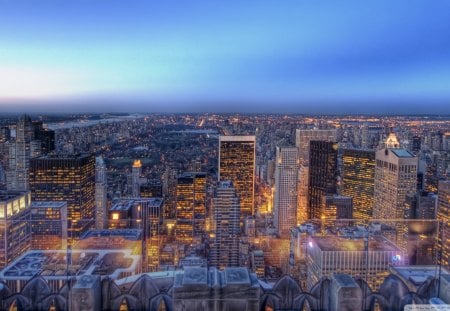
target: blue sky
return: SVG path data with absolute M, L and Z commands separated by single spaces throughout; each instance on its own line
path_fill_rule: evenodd
M 450 4 L 449 0 L 399 1 L 386 0 L 310 1 L 299 0 L 257 1 L 193 1 L 39 0 L 0 0 L 0 112 L 13 109 L 52 110 L 170 111 L 325 112 L 351 111 L 356 112 L 411 112 L 450 113 Z

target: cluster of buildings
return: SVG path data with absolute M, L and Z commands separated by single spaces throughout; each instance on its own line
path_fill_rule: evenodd
M 0 195 L 0 262 L 0 279 L 5 281 L 24 280 L 40 275 L 47 275 L 57 282 L 74 274 L 101 275 L 119 279 L 141 273 L 172 271 L 189 267 L 215 267 L 220 270 L 231 267 L 247 267 L 258 277 L 269 282 L 287 273 L 308 291 L 323 278 L 338 273 L 362 279 L 373 289 L 378 289 L 394 267 L 409 265 L 439 265 L 450 268 L 450 144 L 449 123 L 443 123 L 434 135 L 420 136 L 416 124 L 408 120 L 401 121 L 409 127 L 386 131 L 387 126 L 352 120 L 318 120 L 314 126 L 300 125 L 286 117 L 281 124 L 272 116 L 262 116 L 258 125 L 245 116 L 192 116 L 165 116 L 173 123 L 184 121 L 195 129 L 169 129 L 174 140 L 167 143 L 175 158 L 188 154 L 194 157 L 177 166 L 167 153 L 144 157 L 133 157 L 137 154 L 150 154 L 153 139 L 169 131 L 159 129 L 165 119 L 159 119 L 150 131 L 151 117 L 140 118 L 135 125 L 128 118 L 120 125 L 113 123 L 104 135 L 99 129 L 109 124 L 94 124 L 92 128 L 73 128 L 77 134 L 83 129 L 90 133 L 89 150 L 75 153 L 78 139 L 66 128 L 53 131 L 23 115 L 15 125 L 2 128 L 0 140 L 0 166 L 5 168 Z M 122 150 L 128 161 L 126 166 L 116 166 L 119 146 L 132 148 Z M 205 151 L 204 155 L 192 150 L 195 140 Z M 190 141 L 182 144 L 178 151 L 176 141 Z

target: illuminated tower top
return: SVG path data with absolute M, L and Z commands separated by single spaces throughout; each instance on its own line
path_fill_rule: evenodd
M 396 133 L 391 132 L 386 140 L 385 144 L 386 148 L 400 148 L 400 145 L 396 135 L 394 134 Z

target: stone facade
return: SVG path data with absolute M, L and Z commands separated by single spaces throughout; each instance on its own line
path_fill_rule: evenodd
M 170 310 L 245 310 L 249 311 L 266 310 L 323 310 L 370 311 L 377 307 L 382 310 L 402 310 L 406 304 L 416 303 L 425 304 L 433 297 L 439 297 L 448 304 L 448 293 L 450 289 L 450 275 L 441 275 L 441 280 L 430 277 L 419 286 L 415 292 L 411 292 L 403 280 L 393 273 L 387 277 L 378 292 L 373 292 L 364 280 L 354 278 L 345 274 L 335 274 L 328 278 L 322 278 L 309 292 L 305 292 L 292 277 L 284 276 L 273 285 L 258 279 L 255 274 L 244 268 L 227 268 L 222 271 L 212 268 L 191 267 L 173 274 L 145 274 L 135 277 L 116 281 L 92 275 L 79 278 L 71 277 L 62 288 L 55 293 L 42 277 L 37 276 L 30 280 L 20 293 L 14 293 L 4 283 L 0 283 L 0 310 L 83 310 L 87 311 L 106 310 Z

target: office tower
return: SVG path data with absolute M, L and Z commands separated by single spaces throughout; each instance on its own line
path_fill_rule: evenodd
M 77 154 L 75 155 L 62 155 L 44 156 L 31 159 L 30 164 L 30 188 L 33 201 L 67 201 L 67 206 L 68 214 L 67 218 L 69 222 L 68 231 L 68 242 L 70 246 L 78 239 L 81 234 L 95 225 L 95 159 L 93 155 L 89 154 Z
M 176 239 L 181 242 L 187 244 L 191 244 L 195 240 L 200 240 L 205 231 L 206 209 L 206 173 L 186 172 L 178 178 L 176 192 L 177 201 L 176 206 L 176 224 L 175 228 L 176 234 Z
M 96 157 L 95 180 L 95 205 L 96 209 L 95 220 L 95 229 L 103 229 L 107 227 L 107 185 L 106 166 L 104 161 L 102 157 Z
M 299 157 L 300 165 L 309 166 L 310 156 L 310 141 L 317 141 L 336 142 L 337 136 L 337 131 L 334 129 L 327 129 L 323 130 L 315 129 L 296 129 L 296 146 L 299 151 Z
M 139 197 L 140 193 L 140 177 L 142 173 L 142 165 L 140 160 L 135 160 L 132 166 L 132 177 L 131 175 L 132 183 L 132 197 Z
M 35 139 L 35 128 L 29 116 L 24 115 L 19 118 L 19 120 L 16 126 L 16 134 L 15 141 L 9 144 L 9 160 L 7 174 L 7 188 L 10 190 L 29 190 L 29 167 L 30 159 L 40 155 L 41 151 L 41 142 Z
M 297 223 L 297 203 L 298 195 L 297 191 L 299 167 L 298 160 L 298 151 L 296 147 L 276 147 L 276 154 L 275 186 L 274 207 L 274 221 L 278 234 L 282 238 L 289 238 L 291 228 L 295 227 Z
M 63 201 L 55 202 L 57 201 L 35 201 L 30 204 L 31 224 L 31 244 L 33 250 L 58 250 L 67 248 L 67 203 Z
M 9 191 L 1 191 L 0 196 L 0 269 L 2 269 L 11 262 L 31 248 L 31 244 L 30 211 L 29 206 L 31 201 L 29 192 Z
M 140 185 L 140 197 L 163 197 L 163 188 L 161 182 L 158 180 L 151 180 L 146 183 Z
M 440 229 L 438 241 L 439 241 L 440 253 L 440 263 L 447 268 L 450 267 L 450 179 L 445 181 L 440 181 L 438 187 L 438 199 L 437 214 L 437 218 L 440 223 Z
M 164 201 L 164 219 L 174 219 L 176 214 L 176 195 L 177 179 L 177 175 L 175 170 L 171 168 L 166 168 L 163 174 L 162 179 L 162 190 Z
M 142 229 L 142 241 L 143 271 L 148 272 L 158 271 L 160 264 L 160 257 L 161 239 L 160 232 L 163 219 L 162 215 L 163 209 L 163 198 L 135 198 L 131 199 L 122 199 L 113 201 L 109 210 L 109 229 Z
M 404 219 L 405 203 L 406 194 L 416 193 L 417 173 L 417 168 L 418 162 L 416 157 L 407 150 L 399 148 L 387 148 L 376 151 L 375 181 L 374 186 L 374 204 L 373 215 L 375 219 Z
M 322 130 L 316 129 L 296 129 L 296 147 L 298 148 L 300 169 L 299 175 L 298 198 L 297 223 L 302 223 L 309 219 L 309 199 L 308 195 L 309 181 L 309 173 L 310 143 L 312 140 L 319 141 L 324 141 L 335 142 L 337 138 L 337 131 L 333 129 Z
M 309 179 L 308 191 L 309 205 L 309 219 L 319 219 L 322 217 L 321 213 L 322 197 L 326 195 L 332 195 L 336 193 L 337 161 L 337 144 L 332 142 L 318 141 L 311 141 L 310 144 Z
M 407 194 L 405 200 L 405 219 L 436 219 L 437 201 L 437 195 L 424 191 L 419 191 L 419 192 Z
M 395 242 L 406 254 L 407 246 L 407 242 L 404 237 L 408 230 L 408 224 L 404 222 L 405 216 L 405 204 L 406 194 L 416 193 L 417 181 L 417 173 L 418 159 L 411 153 L 405 149 L 399 148 L 395 138 L 390 136 L 386 143 L 387 147 L 376 152 L 375 180 L 374 189 L 374 204 L 373 215 L 374 219 L 392 220 L 386 221 L 386 225 L 396 227 L 396 238 Z M 409 258 L 405 258 L 406 264 Z
M 211 248 L 210 257 L 210 265 L 220 268 L 235 266 L 239 266 L 239 243 L 240 221 L 240 212 L 239 199 L 237 195 L 237 191 L 234 187 L 232 181 L 220 181 L 217 188 L 215 197 L 213 201 L 215 236 L 213 244 Z
M 343 273 L 366 280 L 372 290 L 377 290 L 389 273 L 389 267 L 395 265 L 402 265 L 404 257 L 402 251 L 392 243 L 381 236 L 375 236 L 367 238 L 349 239 L 337 236 L 328 236 L 324 237 L 312 237 L 308 238 L 307 255 L 308 266 L 307 273 L 307 288 L 311 289 L 313 285 L 323 277 L 328 277 L 335 273 Z
M 353 201 L 352 197 L 336 195 L 325 195 L 322 199 L 322 209 L 321 214 L 325 221 L 340 219 L 353 219 Z
M 254 213 L 254 196 L 255 162 L 255 136 L 219 136 L 219 169 L 218 180 L 231 180 L 238 196 L 240 201 L 241 215 L 241 221 L 247 216 L 252 216 Z
M 411 150 L 415 153 L 419 152 L 421 149 L 421 137 L 419 136 L 413 136 L 412 141 L 412 145 Z
M 256 275 L 259 278 L 264 278 L 265 276 L 265 268 L 264 255 L 263 251 L 259 250 L 255 250 L 251 252 L 251 264 L 252 270 Z
M 47 154 L 55 150 L 55 132 L 46 128 L 43 127 L 43 122 L 41 121 L 34 121 L 32 122 L 34 129 L 34 136 L 36 140 L 40 141 L 41 153 L 43 154 Z
M 342 177 L 342 195 L 352 197 L 353 199 L 353 219 L 370 220 L 373 215 L 374 178 L 375 172 L 375 152 L 367 150 L 345 149 L 344 148 L 342 158 L 342 166 L 343 170 Z

